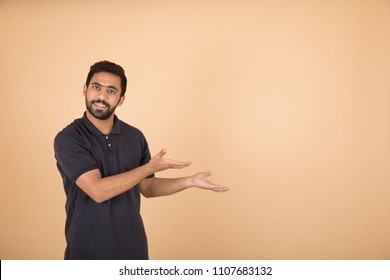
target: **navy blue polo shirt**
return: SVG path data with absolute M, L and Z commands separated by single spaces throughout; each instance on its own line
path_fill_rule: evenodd
M 128 191 L 101 203 L 97 203 L 78 187 L 75 182 L 79 176 L 88 171 L 99 168 L 102 178 L 131 170 L 147 163 L 151 158 L 147 142 L 143 134 L 137 129 L 121 121 L 115 115 L 113 131 L 107 136 L 102 133 L 87 119 L 85 112 L 83 117 L 76 120 L 58 133 L 54 141 L 55 156 L 58 169 L 62 177 L 66 196 L 66 211 L 67 215 L 65 229 L 67 246 L 65 252 L 65 259 L 148 259 L 148 250 L 147 239 L 142 219 L 140 213 L 140 189 L 138 185 Z

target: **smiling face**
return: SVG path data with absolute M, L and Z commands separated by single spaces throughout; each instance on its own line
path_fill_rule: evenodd
M 94 74 L 89 84 L 84 86 L 84 91 L 86 106 L 89 113 L 94 117 L 100 120 L 106 120 L 110 118 L 115 111 L 116 107 L 121 105 L 124 100 L 124 96 L 121 96 L 121 79 L 119 76 L 112 74 L 108 72 L 99 72 Z

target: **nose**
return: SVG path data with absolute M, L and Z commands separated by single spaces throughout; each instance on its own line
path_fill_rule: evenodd
M 104 101 L 108 99 L 108 94 L 106 90 L 102 89 L 103 90 L 98 91 L 97 96 L 98 100 Z

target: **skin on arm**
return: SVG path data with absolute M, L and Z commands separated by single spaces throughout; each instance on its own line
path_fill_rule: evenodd
M 192 176 L 179 178 L 146 178 L 140 182 L 141 193 L 146 197 L 156 197 L 170 195 L 181 191 L 191 187 L 196 187 L 217 192 L 224 192 L 230 189 L 227 187 L 215 184 L 207 179 L 211 174 L 211 172 L 199 172 Z
M 98 203 L 103 202 L 124 192 L 128 191 L 147 177 L 157 172 L 169 169 L 180 169 L 189 166 L 191 162 L 182 162 L 163 158 L 166 153 L 166 150 L 162 150 L 150 160 L 147 164 L 126 172 L 115 175 L 102 178 L 99 169 L 94 169 L 83 174 L 76 180 L 76 184 L 89 196 Z
M 140 183 L 140 189 L 142 194 L 146 197 L 154 197 L 165 196 L 173 194 L 181 191 L 191 187 L 196 187 L 204 189 L 211 190 L 217 192 L 223 192 L 229 190 L 229 188 L 219 185 L 217 185 L 207 179 L 211 174 L 211 172 L 199 172 L 192 176 L 185 177 L 179 178 L 147 178 L 143 179 Z M 166 153 L 166 150 L 162 150 L 162 151 L 151 159 L 150 163 L 161 161 Z M 178 162 L 175 161 L 170 163 L 173 164 Z M 187 162 L 187 167 L 191 163 Z M 171 160 L 167 160 L 168 162 Z M 166 168 L 162 169 L 165 170 Z

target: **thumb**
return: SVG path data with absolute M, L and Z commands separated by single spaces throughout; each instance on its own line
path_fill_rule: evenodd
M 167 152 L 167 150 L 165 149 L 163 149 L 155 156 L 160 158 L 163 157 Z
M 212 175 L 212 172 L 211 171 L 208 171 L 204 172 L 200 172 L 196 174 L 198 175 L 202 175 L 200 176 L 208 177 Z

